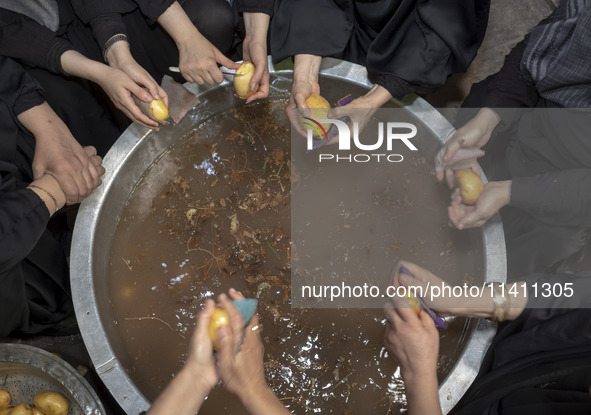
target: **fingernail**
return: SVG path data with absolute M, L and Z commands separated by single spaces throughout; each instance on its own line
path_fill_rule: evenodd
M 403 265 L 400 265 L 399 269 L 399 273 L 409 275 L 407 276 L 412 276 L 412 274 L 410 270 Z

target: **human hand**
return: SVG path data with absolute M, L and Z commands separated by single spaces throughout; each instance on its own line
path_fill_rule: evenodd
M 462 165 L 456 167 L 461 168 L 471 168 L 476 174 L 480 175 L 480 170 L 476 159 L 485 153 L 476 151 L 485 145 L 489 140 L 493 131 L 500 121 L 498 114 L 489 108 L 483 108 L 467 123 L 456 131 L 452 138 L 447 141 L 444 147 L 440 150 L 435 159 L 436 172 L 437 180 L 441 182 L 445 178 L 450 188 L 453 188 L 455 183 L 454 176 L 454 169 L 448 166 L 456 158 L 462 159 Z M 461 149 L 470 151 L 464 151 L 463 156 L 458 153 Z
M 101 183 L 100 177 L 106 172 L 102 164 L 102 158 L 98 156 L 95 148 L 91 146 L 83 148 L 71 134 L 68 128 L 59 119 L 52 122 L 52 128 L 39 130 L 35 135 L 36 143 L 32 167 L 35 180 L 46 174 L 53 176 L 58 183 L 66 198 L 66 204 L 71 205 L 80 202 L 94 191 Z
M 360 97 L 352 100 L 349 104 L 339 107 L 332 108 L 328 114 L 328 118 L 334 119 L 338 119 L 346 117 L 350 118 L 350 129 L 352 135 L 353 133 L 353 127 L 356 123 L 358 127 L 358 134 L 362 134 L 361 133 L 369 120 L 377 110 L 377 107 L 371 107 L 364 97 Z M 338 143 L 339 138 L 338 134 L 328 141 L 329 145 Z
M 244 321 L 239 311 L 227 296 L 222 295 L 218 298 L 220 305 L 228 314 L 230 318 L 230 325 L 219 328 L 217 332 L 219 346 L 217 355 L 218 371 L 226 389 L 235 394 L 242 400 L 267 389 L 263 366 L 263 347 L 258 328 L 258 318 L 255 314 L 248 326 L 244 329 Z M 229 291 L 233 299 L 240 299 L 245 298 L 233 289 Z
M 117 108 L 133 121 L 157 131 L 159 130 L 159 124 L 143 113 L 136 104 L 132 95 L 138 99 L 146 103 L 151 102 L 153 98 L 149 91 L 145 89 L 137 83 L 126 73 L 119 69 L 105 66 L 105 70 L 101 71 L 97 78 L 97 82 L 107 94 Z
M 261 98 L 265 98 L 269 95 L 270 77 L 268 67 L 266 44 L 256 43 L 248 38 L 248 36 L 244 39 L 243 46 L 243 54 L 245 62 L 250 61 L 255 65 L 255 71 L 250 82 L 250 90 L 257 90 L 257 92 L 249 96 L 245 102 L 248 103 Z
M 451 204 L 448 208 L 448 216 L 456 228 L 461 229 L 480 227 L 485 223 L 504 206 L 509 204 L 511 195 L 511 187 L 512 181 L 508 181 L 490 182 L 486 184 L 475 205 L 471 206 L 462 203 L 462 198 L 457 187 L 451 195 Z
M 192 335 L 185 367 L 196 379 L 200 379 L 209 389 L 216 385 L 219 379 L 216 368 L 213 350 L 213 345 L 208 332 L 211 317 L 215 308 L 215 304 L 213 300 L 207 299 L 203 309 L 197 317 L 197 325 Z
M 384 308 L 385 315 L 387 320 L 384 342 L 385 347 L 396 357 L 400 365 L 403 378 L 407 382 L 412 378 L 428 377 L 436 374 L 439 343 L 439 334 L 431 317 L 422 309 L 419 315 L 402 303 L 405 299 L 394 297 Z
M 201 85 L 205 83 L 212 85 L 223 81 L 223 75 L 218 67 L 218 63 L 230 69 L 236 69 L 240 66 L 222 54 L 217 48 L 195 29 L 193 35 L 186 41 L 179 44 L 179 68 L 180 72 L 187 81 Z
M 450 287 L 446 282 L 428 270 L 411 262 L 405 261 L 400 261 L 393 270 L 392 277 L 392 285 L 395 287 L 403 286 L 407 288 L 412 287 L 416 290 L 417 296 L 421 297 L 425 304 L 440 316 L 447 316 L 452 314 L 454 304 L 452 298 L 447 298 L 443 295 L 432 298 L 427 287 Z
M 247 12 L 243 14 L 246 34 L 243 44 L 243 57 L 244 61 L 251 61 L 255 66 L 255 72 L 251 78 L 250 89 L 255 90 L 258 84 L 258 89 L 256 93 L 247 98 L 246 102 L 248 103 L 257 99 L 267 97 L 269 92 L 269 78 L 267 51 L 267 32 L 270 16 L 264 13 L 249 13 Z
M 294 80 L 292 86 L 289 102 L 286 111 L 288 117 L 292 125 L 298 133 L 305 137 L 308 135 L 300 124 L 298 114 L 302 116 L 310 116 L 310 109 L 305 101 L 312 94 L 320 94 L 320 87 L 318 83 L 318 75 L 322 57 L 313 55 L 296 55 L 294 58 Z
M 145 69 L 138 64 L 131 54 L 128 42 L 120 41 L 112 45 L 106 52 L 106 59 L 110 66 L 124 72 L 134 81 L 139 85 L 148 91 L 153 99 L 162 99 L 168 107 L 168 97 L 166 93 Z

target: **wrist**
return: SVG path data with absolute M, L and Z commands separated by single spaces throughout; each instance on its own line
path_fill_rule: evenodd
M 36 193 L 45 204 L 50 215 L 51 216 L 64 206 L 66 202 L 66 197 L 59 184 L 55 178 L 49 174 L 45 174 L 35 180 L 27 187 L 31 190 Z
M 133 60 L 130 50 L 130 46 L 126 39 L 121 39 L 107 47 L 108 41 L 104 50 L 104 58 L 107 63 L 111 66 L 120 67 L 128 62 Z
M 215 382 L 213 384 L 204 377 L 203 373 L 207 371 L 207 368 L 200 366 L 202 365 L 187 363 L 181 370 L 177 375 L 182 377 L 188 383 L 195 386 L 198 391 L 204 390 L 207 396 L 208 391 L 215 386 Z
M 311 82 L 314 83 L 318 83 L 318 76 L 322 57 L 314 55 L 301 54 L 299 55 L 295 55 L 294 60 L 294 82 L 301 81 Z
M 498 189 L 499 195 L 498 199 L 499 209 L 505 206 L 510 204 L 511 194 L 511 189 L 512 181 L 509 180 L 505 181 L 490 182 Z
M 483 107 L 478 113 L 478 117 L 480 117 L 484 124 L 487 131 L 491 133 L 496 127 L 500 123 L 501 119 L 499 115 L 495 111 L 487 107 Z
M 271 388 L 264 382 L 262 383 L 258 382 L 254 382 L 243 389 L 242 387 L 239 392 L 235 393 L 241 402 L 247 409 L 255 405 L 264 400 L 268 397 L 275 397 L 275 396 Z
M 360 98 L 365 108 L 379 108 L 392 98 L 392 96 L 388 90 L 381 86 L 376 84 L 372 88 L 370 91 Z
M 179 51 L 188 49 L 192 47 L 198 40 L 207 40 L 197 29 L 195 26 L 191 25 L 191 27 L 185 30 L 180 31 L 173 36 L 171 36 L 177 47 Z

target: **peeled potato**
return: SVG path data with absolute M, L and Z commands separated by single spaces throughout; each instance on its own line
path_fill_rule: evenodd
M 255 71 L 255 65 L 251 62 L 243 62 L 239 68 L 234 72 L 244 76 L 234 76 L 233 82 L 236 93 L 238 97 L 242 99 L 246 99 L 255 93 L 258 89 L 258 84 L 254 90 L 250 88 L 250 82 Z
M 464 169 L 455 171 L 455 179 L 456 183 L 459 188 L 463 203 L 470 205 L 474 205 L 484 189 L 484 186 L 480 178 L 472 170 Z
M 161 99 L 154 99 L 149 104 L 149 108 L 151 115 L 155 118 L 159 120 L 166 120 L 169 115 L 168 109 L 163 100 Z
M 11 399 L 9 392 L 5 390 L 1 390 L 0 388 L 0 408 L 4 408 L 9 406 Z
M 32 408 L 28 405 L 23 403 L 18 405 L 17 405 L 8 412 L 9 415 L 32 415 Z
M 212 342 L 215 351 L 217 348 L 217 329 L 223 326 L 229 325 L 230 323 L 229 317 L 226 311 L 220 308 L 216 307 L 212 315 L 209 326 L 209 335 Z
M 418 316 L 419 315 L 422 307 L 420 301 L 418 300 L 416 296 L 409 292 L 408 292 L 406 296 L 408 302 L 410 306 L 415 312 Z
M 50 391 L 42 391 L 37 394 L 34 398 L 34 403 L 35 407 L 42 411 L 46 415 L 67 415 L 69 407 L 68 402 L 65 397 L 60 394 L 56 392 Z
M 330 105 L 326 99 L 321 96 L 317 94 L 312 94 L 305 100 L 306 104 L 310 109 L 310 118 L 318 122 L 321 122 L 319 120 L 328 118 L 328 113 L 330 109 Z M 299 121 L 304 129 L 311 129 L 313 132 L 313 136 L 323 138 L 323 134 L 319 135 L 315 128 L 310 125 L 305 125 L 311 123 L 303 117 L 298 114 Z M 330 123 L 321 123 L 321 124 L 327 134 L 332 124 Z

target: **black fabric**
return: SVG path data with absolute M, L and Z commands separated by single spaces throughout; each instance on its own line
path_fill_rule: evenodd
M 366 66 L 371 80 L 387 88 L 393 96 L 399 97 L 410 90 L 421 92 L 443 85 L 451 73 L 464 71 L 473 59 L 483 39 L 488 19 L 489 1 L 462 1 L 442 2 L 427 0 L 382 0 L 374 2 L 359 2 L 352 0 L 277 0 L 274 17 L 271 26 L 271 50 L 275 62 L 297 54 L 308 54 L 341 58 Z
M 180 74 L 169 73 L 168 67 L 178 65 L 179 53 L 175 43 L 165 31 L 157 24 L 151 24 L 159 16 L 158 11 L 169 2 L 146 2 L 138 1 L 139 7 L 129 1 L 122 2 L 120 6 L 121 13 L 113 13 L 117 8 L 118 0 L 104 0 L 102 9 L 97 8 L 92 0 L 74 0 L 76 13 L 84 16 L 91 25 L 95 34 L 103 33 L 102 39 L 96 39 L 99 43 L 124 30 L 127 34 L 131 52 L 134 58 L 142 67 L 148 71 L 158 83 L 165 73 L 180 82 L 185 82 Z M 225 0 L 188 0 L 179 2 L 198 30 L 215 46 L 224 54 L 228 54 L 232 52 L 235 45 L 236 20 L 231 7 Z
M 163 14 L 174 2 L 176 0 L 133 0 L 139 7 L 142 13 L 148 20 L 149 24 L 154 24 L 159 16 Z M 179 3 L 183 3 L 180 0 Z
M 32 180 L 31 164 L 34 153 L 34 139 L 19 125 L 13 108 L 22 95 L 31 95 L 36 91 L 41 96 L 41 89 L 17 63 L 0 56 L 0 71 L 3 81 L 0 85 L 0 285 L 0 337 L 16 332 L 29 334 L 37 333 L 54 325 L 73 311 L 68 288 L 68 269 L 64 253 L 57 239 L 47 229 L 49 214 L 43 201 L 32 191 L 25 188 Z M 25 110 L 30 108 L 20 107 Z
M 531 42 L 523 54 L 522 71 L 532 80 L 540 94 L 547 100 L 564 107 L 591 107 L 591 69 L 588 58 L 591 54 L 591 0 L 562 0 L 558 5 L 554 13 L 552 21 L 537 26 L 530 32 Z
M 239 13 L 243 13 L 247 12 L 252 13 L 263 13 L 267 14 L 272 17 L 274 8 L 274 0 L 235 0 L 236 6 Z
M 11 15 L 10 23 L 0 17 L 0 29 L 2 33 L 0 40 L 0 54 L 12 57 L 27 66 L 28 71 L 42 86 L 45 91 L 47 102 L 67 125 L 74 136 L 82 145 L 94 145 L 103 157 L 130 122 L 112 103 L 99 86 L 89 81 L 63 75 L 60 60 L 61 54 L 66 50 L 74 49 L 91 59 L 102 61 L 102 54 L 90 30 L 77 16 L 68 0 L 60 0 L 60 29 L 55 33 L 22 15 Z M 12 13 L 0 10 L 1 14 Z M 59 72 L 54 69 L 59 64 Z
M 585 296 L 579 302 L 572 305 L 566 297 L 556 298 L 553 308 L 526 308 L 518 318 L 501 326 L 486 354 L 477 377 L 468 390 L 450 413 L 454 415 L 493 415 L 586 414 L 591 413 L 591 397 L 589 393 L 591 364 L 591 296 Z M 589 280 L 591 273 L 587 271 L 577 275 L 533 275 L 524 279 L 532 283 L 562 283 L 566 281 Z M 530 299 L 534 298 L 534 290 L 528 292 Z
M 22 62 L 32 67 L 39 67 L 44 68 L 54 73 L 64 74 L 59 57 L 67 50 L 75 49 L 72 45 L 48 28 L 23 15 L 0 8 L 0 55 L 10 57 Z

